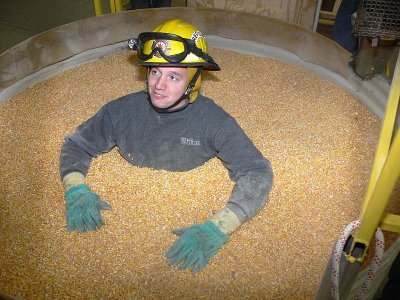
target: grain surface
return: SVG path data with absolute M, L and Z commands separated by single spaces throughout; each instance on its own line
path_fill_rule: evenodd
M 212 57 L 223 67 L 221 72 L 207 73 L 203 76 L 203 94 L 212 98 L 234 116 L 259 149 L 272 163 L 276 176 L 269 202 L 255 218 L 242 226 L 203 271 L 196 275 L 178 270 L 168 264 L 165 254 L 176 238 L 171 232 L 175 228 L 202 222 L 225 205 L 233 186 L 223 165 L 216 158 L 190 172 L 174 173 L 134 167 L 123 160 L 115 149 L 93 161 L 87 180 L 92 189 L 112 205 L 114 210 L 102 213 L 106 226 L 99 231 L 84 234 L 70 233 L 66 230 L 64 195 L 59 176 L 59 156 L 64 137 L 109 101 L 125 94 L 145 88 L 144 72 L 135 65 L 131 52 L 124 52 L 66 71 L 27 89 L 0 106 L 1 169 L 0 180 L 0 291 L 26 299 L 260 299 L 313 299 L 334 242 L 348 223 L 357 218 L 363 198 L 379 134 L 380 121 L 354 98 L 332 83 L 300 67 L 273 60 L 220 49 L 211 49 Z M 391 209 L 398 212 L 397 205 L 392 205 Z

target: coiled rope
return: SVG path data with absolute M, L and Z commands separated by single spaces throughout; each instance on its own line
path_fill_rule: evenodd
M 348 239 L 350 235 L 355 229 L 359 227 L 361 222 L 359 219 L 350 223 L 344 230 L 342 234 L 335 244 L 334 251 L 332 256 L 332 260 L 331 291 L 332 299 L 339 300 L 339 296 L 340 292 L 339 285 L 340 274 L 339 273 L 340 265 L 340 261 L 345 244 Z M 357 295 L 355 299 L 359 300 L 364 298 L 368 291 L 369 286 L 373 280 L 376 273 L 384 252 L 384 236 L 382 230 L 378 227 L 375 233 L 375 252 L 367 273 L 364 278 L 363 282 Z

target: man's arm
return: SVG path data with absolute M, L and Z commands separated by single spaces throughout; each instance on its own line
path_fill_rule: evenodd
M 218 156 L 226 168 L 228 169 L 230 178 L 235 182 L 230 198 L 225 208 L 233 213 L 241 224 L 253 218 L 262 208 L 267 203 L 269 195 L 273 182 L 273 171 L 270 163 L 255 146 L 253 143 L 233 118 L 227 119 L 225 125 L 221 127 L 216 137 L 216 147 L 218 150 Z
M 270 164 L 256 148 L 233 118 L 227 118 L 220 128 L 215 136 L 215 147 L 218 156 L 229 171 L 230 177 L 235 183 L 230 199 L 225 207 L 208 220 L 201 224 L 196 224 L 188 228 L 178 229 L 173 232 L 180 237 L 168 251 L 167 256 L 170 263 L 177 265 L 182 269 L 191 269 L 193 273 L 199 272 L 212 258 L 224 244 L 228 242 L 228 235 L 235 231 L 240 225 L 255 216 L 268 200 L 268 195 L 273 183 L 273 172 Z
M 60 161 L 60 173 L 62 179 L 71 172 L 78 172 L 86 176 L 88 169 L 93 158 L 110 151 L 116 144 L 114 135 L 113 126 L 108 109 L 108 106 L 104 106 L 97 114 L 80 125 L 75 132 L 67 136 L 61 150 Z
M 89 168 L 92 158 L 109 151 L 115 144 L 113 133 L 113 128 L 109 114 L 106 107 L 103 107 L 97 114 L 79 126 L 75 132 L 67 137 L 61 151 L 60 160 L 60 170 L 61 176 L 65 189 L 66 211 L 66 217 L 68 230 L 72 231 L 76 230 L 80 232 L 91 231 L 95 230 L 104 225 L 100 212 L 100 210 L 110 210 L 111 206 L 92 191 L 85 183 L 85 177 Z

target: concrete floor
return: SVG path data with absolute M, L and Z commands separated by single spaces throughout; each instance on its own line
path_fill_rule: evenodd
M 29 0 L 0 0 L 0 54 L 21 42 L 37 34 L 55 27 L 75 21 L 96 16 L 95 15 L 93 0 L 37 0 L 33 1 Z M 102 0 L 104 13 L 110 12 L 110 5 L 108 0 Z M 186 6 L 186 1 L 178 0 L 172 0 L 172 6 Z

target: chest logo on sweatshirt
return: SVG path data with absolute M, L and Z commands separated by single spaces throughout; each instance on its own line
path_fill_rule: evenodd
M 195 146 L 200 146 L 200 141 L 196 141 L 192 138 L 181 137 L 180 139 L 180 143 L 184 145 Z

